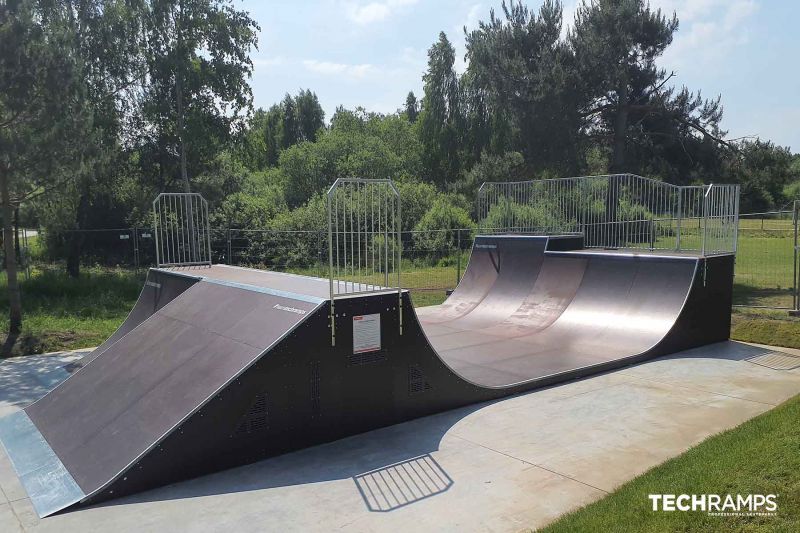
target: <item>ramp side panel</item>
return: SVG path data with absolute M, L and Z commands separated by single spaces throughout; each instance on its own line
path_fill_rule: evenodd
M 474 330 L 498 324 L 509 318 L 523 303 L 527 295 L 532 291 L 541 269 L 547 242 L 547 238 L 497 238 L 497 262 L 498 276 L 490 291 L 475 308 L 465 315 L 455 320 L 461 329 Z
M 465 315 L 474 309 L 490 291 L 498 277 L 499 267 L 499 254 L 498 243 L 500 239 L 494 237 L 476 236 L 467 267 L 459 284 L 451 295 L 441 305 L 418 309 L 419 317 L 427 324 L 442 323 Z
M 703 345 L 727 340 L 730 336 L 732 295 L 735 255 L 719 255 L 702 259 L 695 274 L 692 291 L 681 313 L 669 333 L 661 342 L 657 348 L 658 354 L 667 354 Z
M 120 327 L 104 342 L 94 350 L 85 356 L 78 362 L 78 366 L 84 366 L 93 360 L 121 338 L 131 331 L 198 281 L 200 277 L 195 279 L 185 276 L 176 276 L 162 271 L 151 269 L 148 273 L 146 280 L 136 304 Z
M 279 339 L 298 324 L 318 305 L 213 283 L 199 282 L 121 339 L 86 367 L 27 409 L 28 414 L 84 492 L 90 494 L 99 489 L 143 454 Z

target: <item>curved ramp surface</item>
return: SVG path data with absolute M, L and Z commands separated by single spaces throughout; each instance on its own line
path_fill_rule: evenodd
M 471 403 L 493 399 L 728 338 L 734 258 L 581 250 L 579 238 L 478 236 L 463 282 L 444 305 L 414 311 L 408 291 L 387 290 L 366 294 L 337 297 L 333 319 L 337 341 L 331 345 L 330 280 L 218 265 L 192 268 L 152 269 L 141 297 L 128 320 L 81 368 L 39 401 L 0 422 L 0 439 L 41 517 L 76 504 L 90 504 Z M 372 326 L 371 349 L 366 354 L 359 343 L 365 317 Z
M 469 263 L 465 280 L 494 278 L 493 284 L 485 290 L 485 295 L 464 313 L 452 315 L 449 307 L 422 309 L 419 321 L 433 347 L 446 363 L 466 379 L 483 386 L 502 387 L 639 355 L 653 349 L 668 335 L 689 297 L 699 262 L 695 257 L 605 252 L 546 250 L 547 237 L 477 237 L 476 249 L 487 250 L 492 259 Z M 489 276 L 477 271 L 489 269 Z M 451 297 L 458 296 L 460 285 Z

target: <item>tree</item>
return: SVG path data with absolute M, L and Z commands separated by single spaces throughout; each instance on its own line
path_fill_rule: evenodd
M 506 152 L 498 155 L 490 154 L 484 154 L 480 162 L 476 163 L 466 174 L 464 180 L 459 184 L 462 193 L 472 198 L 484 182 L 497 182 L 520 181 L 531 178 L 526 171 L 524 156 L 518 152 Z
M 428 68 L 423 76 L 425 93 L 419 118 L 420 138 L 423 145 L 423 162 L 427 179 L 443 187 L 447 184 L 456 181 L 460 172 L 459 149 L 462 126 L 458 77 L 454 69 L 455 50 L 444 32 L 440 32 L 438 41 L 428 50 Z
M 58 219 L 44 215 L 49 229 L 64 230 L 81 230 L 97 223 L 111 225 L 124 224 L 124 215 L 113 207 L 113 197 L 119 168 L 124 167 L 125 155 L 122 148 L 126 120 L 134 110 L 133 100 L 134 88 L 145 77 L 142 34 L 144 5 L 116 0 L 73 0 L 65 3 L 86 93 L 86 106 L 92 117 L 92 127 L 85 132 L 81 164 L 73 173 L 70 184 L 59 192 L 65 201 L 58 211 L 61 215 Z M 84 235 L 81 231 L 66 231 L 66 271 L 75 278 L 79 275 Z
M 419 104 L 415 95 L 414 95 L 413 91 L 409 91 L 409 92 L 406 98 L 404 112 L 406 117 L 411 124 L 415 123 L 419 114 Z
M 303 141 L 316 142 L 319 133 L 324 127 L 324 112 L 315 93 L 310 90 L 301 89 L 295 98 L 287 94 L 281 103 L 271 106 L 269 110 L 257 109 L 248 124 L 244 136 L 242 155 L 247 165 L 253 170 L 261 170 L 276 165 L 281 151 Z
M 211 161 L 222 145 L 226 144 L 235 130 L 242 127 L 244 117 L 250 108 L 252 96 L 248 81 L 253 68 L 248 52 L 257 45 L 258 26 L 245 11 L 236 10 L 231 0 L 151 0 L 145 30 L 147 45 L 146 54 L 148 75 L 143 84 L 141 97 L 142 103 L 141 148 L 154 154 L 146 158 L 154 163 L 161 181 L 160 188 L 165 189 L 168 182 L 177 177 L 186 191 L 191 190 L 189 174 L 197 174 Z
M 659 10 L 653 10 L 642 0 L 599 0 L 588 3 L 584 1 L 576 12 L 574 24 L 568 38 L 574 52 L 585 103 L 582 115 L 587 118 L 589 130 L 602 129 L 608 125 L 613 137 L 613 154 L 611 164 L 612 172 L 625 172 L 627 143 L 631 112 L 635 106 L 642 105 L 664 85 L 667 72 L 656 67 L 655 62 L 671 42 L 679 23 L 674 13 L 669 19 Z
M 280 151 L 278 136 L 281 128 L 281 109 L 276 103 L 266 111 L 260 108 L 255 111 L 249 122 L 243 137 L 240 156 L 248 167 L 252 170 L 262 170 L 277 164 Z
M 478 154 L 488 147 L 493 152 L 520 151 L 530 168 L 540 170 L 554 168 L 567 173 L 575 168 L 577 134 L 580 123 L 572 52 L 560 38 L 562 18 L 561 4 L 553 0 L 546 0 L 536 14 L 520 3 L 502 3 L 503 17 L 497 17 L 492 9 L 488 22 L 480 22 L 478 28 L 466 35 L 468 67 L 470 103 L 474 133 L 472 142 Z
M 61 5 L 48 5 L 44 12 L 36 2 L 28 0 L 0 4 L 0 202 L 2 206 L 3 238 L 10 305 L 9 334 L 13 336 L 20 332 L 22 320 L 21 301 L 13 239 L 12 219 L 14 210 L 24 201 L 59 188 L 72 177 L 70 172 L 80 165 L 83 147 L 83 134 L 89 125 L 91 117 L 86 108 L 86 91 L 82 81 L 82 65 L 76 48 L 70 9 Z
M 444 195 L 435 200 L 428 211 L 424 214 L 415 228 L 414 240 L 417 249 L 434 251 L 449 250 L 456 250 L 459 241 L 457 233 L 451 230 L 466 229 L 472 229 L 476 226 L 465 209 L 452 204 Z M 465 239 L 466 243 L 470 239 Z
M 301 135 L 295 102 L 291 95 L 287 93 L 282 101 L 280 105 L 281 115 L 281 124 L 279 136 L 279 142 L 281 149 L 285 149 L 298 143 L 301 139 Z
M 744 140 L 738 144 L 736 153 L 726 160 L 726 179 L 741 184 L 741 212 L 765 211 L 784 208 L 792 198 L 784 196 L 786 187 L 794 178 L 792 169 L 793 157 L 788 147 L 776 146 L 773 142 L 757 140 Z
M 301 89 L 295 99 L 295 103 L 300 141 L 316 141 L 319 130 L 324 127 L 324 112 L 318 99 L 317 95 L 310 90 L 305 90 Z
M 642 162 L 662 157 L 669 162 L 661 168 L 670 174 L 669 166 L 682 159 L 686 162 L 681 172 L 683 179 L 691 172 L 700 170 L 695 163 L 699 160 L 715 159 L 717 145 L 733 148 L 724 138 L 725 132 L 719 131 L 722 109 L 719 98 L 707 100 L 685 88 L 678 91 L 667 85 L 675 75 L 656 66 L 656 61 L 671 43 L 679 24 L 676 14 L 667 16 L 643 0 L 599 0 L 583 3 L 577 11 L 573 28 L 567 38 L 574 52 L 582 99 L 581 114 L 585 121 L 583 127 L 587 137 L 611 145 L 610 171 L 619 173 L 637 170 L 637 161 L 630 158 L 631 153 L 640 152 Z M 712 167 L 719 164 L 711 161 Z

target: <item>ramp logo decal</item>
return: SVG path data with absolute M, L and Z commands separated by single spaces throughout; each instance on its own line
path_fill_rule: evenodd
M 307 312 L 308 311 L 292 307 L 280 305 L 281 304 L 275 304 L 272 308 L 276 309 L 297 314 L 302 315 L 306 314 Z
M 380 314 L 372 314 L 368 315 L 361 315 L 353 316 L 353 353 L 356 354 L 377 351 L 381 350 Z
M 776 494 L 750 494 L 746 495 L 738 494 L 734 495 L 704 494 L 649 494 L 648 497 L 652 504 L 652 510 L 670 512 L 679 511 L 683 512 L 694 511 L 706 512 L 710 516 L 776 516 L 778 508 Z

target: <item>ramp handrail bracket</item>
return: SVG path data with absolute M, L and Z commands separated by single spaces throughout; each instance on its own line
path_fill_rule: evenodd
M 212 264 L 208 207 L 207 201 L 198 193 L 160 193 L 153 201 L 154 232 L 156 252 L 156 263 L 158 267 L 203 266 Z
M 401 203 L 399 190 L 391 179 L 338 178 L 328 190 L 326 196 L 328 227 L 328 246 L 331 344 L 335 346 L 335 300 L 348 295 L 376 293 L 395 289 L 398 295 L 399 329 L 401 335 L 403 327 L 401 275 L 402 268 Z
M 583 234 L 586 247 L 687 251 L 703 254 L 736 253 L 738 233 L 739 184 L 676 185 L 629 173 L 507 182 L 484 182 L 478 190 L 476 207 L 479 231 L 491 233 L 566 234 L 577 232 Z

